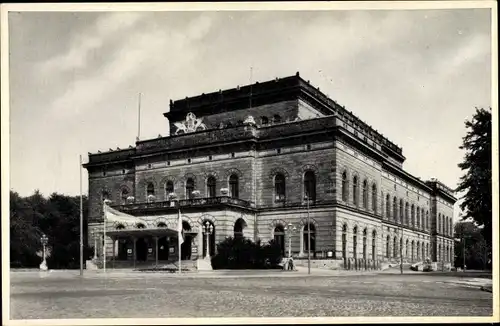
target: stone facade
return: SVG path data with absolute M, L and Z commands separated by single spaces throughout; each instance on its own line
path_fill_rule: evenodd
M 210 221 L 215 229 L 214 244 L 235 233 L 235 223 L 241 223 L 243 236 L 256 240 L 278 240 L 286 254 L 291 244 L 291 253 L 299 259 L 307 256 L 307 231 L 310 224 L 312 254 L 321 266 L 378 268 L 382 261 L 399 261 L 401 252 L 404 261 L 415 262 L 429 258 L 433 261 L 453 262 L 453 191 L 436 180 L 422 181 L 403 170 L 404 157 L 401 149 L 306 82 L 298 75 L 171 102 L 170 111 L 164 114 L 170 121 L 171 136 L 137 141 L 136 147 L 102 153 L 89 154 L 89 162 L 85 165 L 89 173 L 89 228 L 102 228 L 102 201 L 108 198 L 114 208 L 150 221 L 142 230 L 157 230 L 161 221 L 168 230 L 175 230 L 177 212 L 169 200 L 169 193 L 175 193 L 180 205 L 183 218 L 192 232 L 192 247 L 203 248 L 203 221 Z M 113 256 L 113 240 L 120 238 L 119 231 L 107 239 L 107 255 Z M 205 253 L 193 250 L 192 260 Z M 296 231 L 290 235 L 287 229 L 290 224 Z M 127 226 L 123 230 L 137 230 L 137 226 Z M 198 191 L 194 199 L 191 194 L 193 190 Z M 135 231 L 133 238 L 142 236 Z

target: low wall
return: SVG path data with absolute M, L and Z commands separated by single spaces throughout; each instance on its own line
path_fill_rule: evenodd
M 334 270 L 344 269 L 343 266 L 343 260 L 327 259 L 311 259 L 311 268 L 318 268 Z M 295 258 L 293 261 L 295 266 L 300 266 L 307 267 L 308 265 L 308 260 L 306 259 L 299 259 Z
M 371 260 L 349 258 L 348 260 L 340 259 L 311 259 L 311 268 L 315 268 L 335 270 L 380 270 L 381 266 L 380 262 Z M 308 266 L 308 259 L 299 259 L 295 258 L 293 263 L 297 266 Z

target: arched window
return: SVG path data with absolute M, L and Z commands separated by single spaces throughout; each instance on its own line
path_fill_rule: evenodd
M 403 238 L 400 238 L 398 252 L 398 256 L 402 256 L 403 252 Z
M 274 229 L 274 240 L 280 247 L 282 256 L 284 256 L 285 250 L 285 238 L 284 227 L 280 224 L 278 224 Z
M 393 220 L 396 221 L 398 217 L 397 210 L 398 206 L 397 208 L 397 198 L 395 197 L 393 197 Z
M 194 181 L 192 178 L 188 178 L 186 181 L 185 189 L 186 191 L 186 197 L 187 199 L 191 199 L 194 198 L 193 192 L 194 190 Z
M 363 252 L 363 259 L 367 259 L 367 232 L 366 227 L 363 231 L 363 248 L 362 246 Z
M 363 208 L 367 209 L 368 207 L 368 184 L 367 180 L 364 180 L 363 183 L 362 195 L 363 199 Z
M 280 173 L 279 173 L 275 175 L 275 181 L 274 179 L 275 187 L 275 202 L 284 202 L 286 199 L 286 184 L 284 175 Z
M 278 115 L 274 115 L 273 120 L 274 123 L 281 123 L 282 120 L 280 116 Z
M 309 248 L 308 243 L 308 235 L 310 232 L 310 236 L 311 254 L 314 255 L 315 253 L 316 248 L 315 235 L 315 231 L 316 231 L 314 226 L 311 222 L 311 224 L 305 225 L 304 228 L 303 237 L 304 251 L 308 253 Z
M 269 122 L 267 117 L 263 116 L 261 118 L 261 124 L 263 125 L 267 125 Z
M 140 229 L 144 229 L 145 227 L 146 226 L 142 223 L 137 223 L 136 226 L 136 228 Z
M 390 211 L 391 213 L 390 206 L 390 196 L 388 193 L 386 196 L 386 218 L 389 219 L 390 217 Z
M 425 230 L 425 213 L 424 208 L 421 208 L 421 229 L 424 230 Z
M 444 223 L 445 227 L 445 232 L 444 230 L 445 235 L 448 235 L 448 225 L 449 225 L 448 221 L 448 217 L 445 217 L 445 225 Z
M 122 188 L 121 193 L 121 202 L 122 204 L 126 204 L 127 203 L 127 199 L 129 196 L 129 192 L 127 188 Z
M 353 228 L 353 258 L 357 259 L 357 236 L 358 230 L 357 226 Z
M 420 260 L 420 243 L 421 242 L 417 241 L 417 245 L 416 250 L 417 248 L 416 253 L 416 259 L 419 260 Z
M 154 184 L 152 183 L 148 183 L 147 186 L 147 194 L 148 198 L 150 196 L 154 196 L 155 194 Z
M 411 245 L 411 261 L 413 262 L 415 258 L 414 252 L 415 250 L 415 242 L 416 241 L 412 240 Z
M 316 179 L 315 175 L 313 171 L 307 171 L 304 175 L 304 198 L 309 200 L 313 202 L 316 200 Z
M 416 221 L 416 228 L 420 228 L 420 209 L 418 206 L 416 209 L 417 214 Z
M 399 223 L 401 223 L 402 224 L 404 220 L 404 208 L 403 199 L 400 199 L 399 210 Z
M 146 192 L 147 198 L 147 202 L 150 202 L 154 200 L 155 192 L 154 184 L 152 183 L 148 183 L 147 185 Z
M 209 198 L 217 197 L 216 196 L 216 181 L 215 177 L 211 176 L 207 178 L 207 194 Z
M 377 213 L 377 188 L 376 184 L 373 184 L 372 187 L 372 211 L 375 213 Z
M 409 224 L 409 205 L 407 201 L 405 204 L 405 219 L 404 224 L 407 225 Z
M 426 215 L 426 225 L 428 231 L 430 227 L 429 215 L 429 213 L 427 210 Z
M 116 230 L 126 229 L 124 228 L 126 227 L 122 224 L 120 223 L 116 225 Z
M 174 193 L 174 185 L 173 181 L 169 180 L 168 180 L 165 185 L 165 190 L 167 198 L 170 193 Z
M 246 225 L 245 221 L 242 219 L 240 218 L 235 222 L 234 227 L 234 238 L 242 238 L 243 236 L 243 230 Z
M 386 258 L 390 258 L 390 237 L 391 236 L 387 235 L 386 242 Z
M 230 196 L 233 198 L 239 198 L 239 180 L 237 175 L 236 174 L 232 174 L 229 179 L 229 184 Z
M 358 206 L 359 203 L 358 198 L 358 180 L 357 176 L 354 176 L 353 179 L 353 204 L 356 206 Z
M 345 259 L 347 258 L 347 225 L 344 224 L 342 228 L 342 258 Z
M 110 198 L 109 192 L 105 190 L 103 190 L 102 192 L 102 196 L 101 200 L 103 201 L 111 199 Z
M 372 259 L 375 260 L 376 260 L 376 233 L 375 229 L 372 233 Z
M 397 241 L 397 237 L 394 237 L 393 240 L 393 257 L 396 258 L 398 257 L 397 251 L 398 253 Z
M 437 225 L 437 232 L 440 233 L 441 233 L 441 214 L 438 214 Z
M 406 240 L 405 249 L 405 257 L 408 258 L 409 256 L 409 248 L 410 244 L 409 243 L 409 239 Z
M 345 170 L 342 174 L 342 190 L 341 192 L 342 196 L 342 200 L 345 202 L 349 201 L 348 200 L 348 186 L 347 173 Z
M 415 207 L 413 203 L 411 206 L 411 226 L 414 227 L 415 225 Z
M 158 228 L 163 228 L 167 227 L 166 223 L 162 222 L 159 222 L 157 225 Z

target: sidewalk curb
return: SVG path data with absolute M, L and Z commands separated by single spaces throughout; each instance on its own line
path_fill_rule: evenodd
M 489 287 L 481 286 L 481 291 L 483 291 L 487 292 L 492 293 L 492 287 Z
M 473 284 L 466 282 L 444 281 L 446 282 L 443 283 L 452 284 L 457 286 L 461 286 L 471 288 L 479 289 L 483 291 L 492 292 L 489 288 L 491 286 L 480 284 Z

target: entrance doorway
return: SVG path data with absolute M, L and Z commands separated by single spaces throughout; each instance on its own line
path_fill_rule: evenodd
M 192 241 L 193 236 L 189 234 L 185 234 L 187 235 L 184 235 L 184 241 L 181 245 L 181 259 L 183 260 L 187 260 L 191 259 Z
M 139 238 L 136 242 L 136 255 L 137 261 L 145 261 L 147 260 L 148 248 L 145 238 Z
M 128 256 L 128 249 L 130 246 L 130 241 L 127 239 L 118 239 L 118 260 L 127 260 Z
M 158 260 L 168 260 L 169 252 L 169 244 L 168 239 L 167 237 L 163 237 L 158 239 Z

